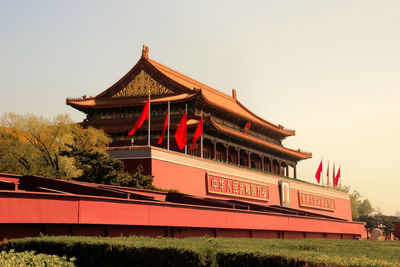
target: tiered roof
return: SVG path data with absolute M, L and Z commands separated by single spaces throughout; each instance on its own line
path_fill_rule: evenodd
M 276 125 L 265 120 L 256 115 L 244 106 L 237 100 L 236 95 L 230 96 L 182 74 L 153 60 L 148 57 L 148 48 L 144 47 L 141 58 L 131 70 L 118 81 L 106 90 L 95 97 L 76 99 L 67 99 L 67 104 L 75 108 L 84 112 L 91 110 L 100 108 L 121 107 L 136 106 L 143 105 L 146 100 L 147 96 L 135 96 L 115 97 L 120 92 L 143 70 L 159 83 L 168 88 L 168 92 L 157 95 L 152 95 L 152 103 L 164 103 L 168 101 L 177 102 L 186 101 L 193 98 L 199 98 L 209 105 L 219 110 L 223 110 L 230 114 L 234 114 L 244 120 L 252 123 L 252 129 L 257 127 L 263 131 L 271 133 L 277 140 L 281 140 L 288 136 L 295 135 L 295 131 L 287 129 L 280 125 Z M 291 150 L 284 147 L 249 135 L 212 121 L 212 125 L 217 129 L 229 135 L 233 135 L 236 137 L 263 145 L 271 149 L 288 154 L 299 159 L 311 158 L 311 153 L 306 153 L 299 150 Z
M 171 69 L 143 55 L 134 67 L 122 78 L 109 88 L 95 97 L 76 99 L 67 99 L 67 104 L 84 112 L 88 109 L 97 108 L 105 108 L 117 106 L 130 106 L 143 105 L 145 98 L 132 97 L 120 98 L 112 98 L 121 88 L 131 80 L 135 73 L 139 73 L 140 69 L 145 69 L 170 84 L 176 85 L 174 87 L 179 89 L 173 95 L 167 96 L 152 96 L 152 102 L 175 101 L 184 100 L 199 95 L 208 103 L 220 109 L 236 115 L 254 124 L 270 130 L 283 137 L 294 135 L 296 131 L 287 129 L 280 125 L 276 125 L 265 120 L 256 115 L 244 106 L 234 97 L 221 92 L 193 79 Z

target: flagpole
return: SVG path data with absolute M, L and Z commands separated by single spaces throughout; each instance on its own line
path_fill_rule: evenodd
M 322 176 L 321 174 L 322 178 L 321 185 L 323 186 L 324 181 L 323 176 L 323 167 L 321 169 Z M 321 164 L 323 160 L 323 157 L 321 157 Z M 321 165 L 322 167 L 323 165 L 324 164 Z
M 329 158 L 328 161 L 327 174 L 327 186 L 329 189 Z
M 203 158 L 203 143 L 204 127 L 204 121 L 202 127 L 202 133 L 201 138 L 200 142 L 201 141 L 200 148 L 201 152 L 200 150 L 201 158 Z M 202 109 L 201 112 L 201 119 L 203 115 Z
M 150 102 L 150 89 L 149 91 L 149 112 L 148 127 L 148 146 L 150 146 L 150 117 L 151 119 L 150 112 L 150 105 L 151 107 Z
M 167 137 L 167 150 L 171 149 L 170 148 L 170 139 L 169 141 L 170 137 L 170 101 L 168 101 L 168 110 L 167 108 L 168 116 L 168 122 Z
M 185 106 L 186 121 L 187 124 L 187 103 Z M 185 148 L 185 154 L 187 154 L 187 142 L 186 140 Z M 186 138 L 187 140 L 187 126 L 186 128 Z

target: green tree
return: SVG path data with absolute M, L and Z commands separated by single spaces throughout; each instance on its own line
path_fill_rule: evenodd
M 372 214 L 375 210 L 368 199 L 361 200 L 361 195 L 358 191 L 354 190 L 351 194 L 350 191 L 350 187 L 348 186 L 344 186 L 344 185 L 336 188 L 336 190 L 348 193 L 350 197 L 351 208 L 352 212 L 352 219 L 355 221 L 365 221 L 365 218 Z
M 55 178 L 72 179 L 89 182 L 141 188 L 156 189 L 152 186 L 153 176 L 143 175 L 143 169 L 140 165 L 133 174 L 126 173 L 122 162 L 112 158 L 105 152 L 105 148 L 112 141 L 103 131 L 89 127 L 84 129 L 78 124 L 72 122 L 68 115 L 59 115 L 51 119 L 47 119 L 33 115 L 20 115 L 12 113 L 6 113 L 1 116 L 0 121 L 0 172 L 28 175 L 36 175 Z
M 372 206 L 372 205 L 368 199 L 364 199 L 363 201 L 360 201 L 360 203 L 358 207 L 359 218 L 362 218 L 370 216 L 375 210 Z
M 99 151 L 103 150 L 111 140 L 102 131 L 91 128 L 84 129 L 78 124 L 72 122 L 68 115 L 58 115 L 51 119 L 47 119 L 30 114 L 28 115 L 20 115 L 12 113 L 5 113 L 0 118 L 0 172 L 23 174 L 24 175 L 36 175 L 49 177 L 66 179 L 80 176 L 82 172 L 74 166 L 74 159 L 63 156 L 58 153 L 62 150 L 68 149 L 67 144 L 71 144 L 84 149 L 90 148 Z
M 352 213 L 352 219 L 354 220 L 358 220 L 360 216 L 360 208 L 361 202 L 360 197 L 361 199 L 361 195 L 358 191 L 354 191 L 350 194 L 350 198 Z
M 373 216 L 375 219 L 377 223 L 377 227 L 381 229 L 387 240 L 388 239 L 389 239 L 391 235 L 394 231 L 394 225 L 396 222 L 400 222 L 400 219 L 396 217 L 392 216 L 388 216 L 381 213 L 378 213 Z
M 150 189 L 154 189 L 156 188 L 152 185 L 153 177 L 148 175 L 143 175 L 143 169 L 140 164 L 134 174 L 125 173 L 123 163 L 119 160 L 109 157 L 108 154 L 96 151 L 82 149 L 72 145 L 68 145 L 68 150 L 61 151 L 61 155 L 74 159 L 74 164 L 76 168 L 82 171 L 81 175 L 73 179 L 81 181 L 114 185 Z

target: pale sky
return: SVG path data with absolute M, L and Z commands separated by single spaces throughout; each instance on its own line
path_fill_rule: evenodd
M 75 121 L 80 122 L 85 115 L 64 104 L 67 97 L 94 96 L 105 90 L 127 73 L 140 58 L 142 44 L 148 44 L 150 58 L 230 95 L 232 88 L 236 88 L 239 101 L 258 115 L 271 122 L 296 130 L 296 135 L 284 141 L 285 146 L 312 152 L 314 158 L 298 163 L 298 178 L 315 183 L 315 172 L 321 159 L 341 166 L 342 183 L 358 191 L 386 214 L 391 215 L 400 210 L 400 106 L 400 1 L 337 0 L 333 1 L 133 1 L 90 1 L 66 0 L 62 1 L 0 0 L 0 112 L 32 113 L 48 117 L 68 112 Z

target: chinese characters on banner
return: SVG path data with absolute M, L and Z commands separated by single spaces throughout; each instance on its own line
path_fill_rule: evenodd
M 207 192 L 210 193 L 225 195 L 240 197 L 246 198 L 263 200 L 268 201 L 269 197 L 268 186 L 264 185 L 246 182 L 233 179 L 229 178 L 220 177 L 208 174 L 206 175 L 207 183 Z
M 316 195 L 303 192 L 299 192 L 299 204 L 301 207 L 305 207 L 321 209 L 328 210 L 332 211 L 335 210 L 335 200 L 331 198 Z

